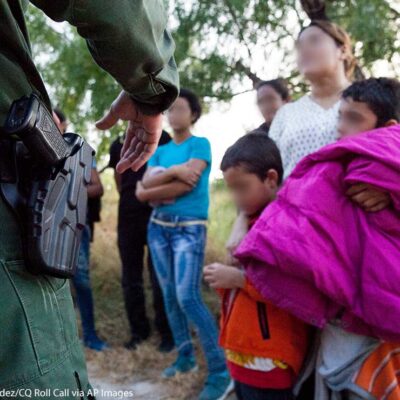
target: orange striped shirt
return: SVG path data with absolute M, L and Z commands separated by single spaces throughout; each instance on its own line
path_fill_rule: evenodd
M 354 383 L 373 395 L 377 400 L 400 400 L 400 343 L 388 343 L 384 342 L 375 350 L 367 358 L 354 378 Z

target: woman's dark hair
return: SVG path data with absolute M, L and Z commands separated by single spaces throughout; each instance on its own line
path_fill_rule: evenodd
M 400 122 L 400 83 L 397 79 L 383 78 L 372 78 L 361 81 L 355 82 L 342 93 L 342 99 L 351 99 L 357 102 L 366 103 L 371 110 L 378 118 L 377 127 L 385 126 L 386 123 L 392 119 L 396 120 Z
M 290 100 L 290 94 L 289 89 L 287 83 L 284 79 L 280 78 L 264 81 L 260 81 L 256 86 L 256 90 L 258 91 L 261 87 L 265 86 L 269 86 L 271 87 L 279 94 L 283 101 L 287 101 Z
M 188 89 L 181 88 L 180 90 L 179 97 L 186 99 L 189 104 L 193 117 L 192 124 L 196 123 L 201 116 L 202 112 L 202 107 L 198 96 L 192 91 Z
M 245 169 L 247 173 L 255 174 L 263 181 L 266 179 L 268 170 L 273 169 L 277 171 L 278 175 L 278 183 L 282 183 L 283 173 L 283 168 L 282 161 L 279 150 L 274 141 L 267 136 L 263 131 L 256 129 L 241 138 L 227 150 L 222 160 L 220 169 L 224 172 L 230 168 L 241 167 Z
M 326 12 L 326 2 L 323 0 L 300 0 L 303 9 L 306 13 L 310 20 L 316 20 L 314 19 L 323 20 L 329 20 L 329 19 Z

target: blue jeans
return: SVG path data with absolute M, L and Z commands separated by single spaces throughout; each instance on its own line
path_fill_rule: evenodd
M 85 339 L 95 335 L 95 330 L 93 298 L 92 293 L 89 271 L 90 261 L 90 241 L 91 235 L 90 228 L 86 225 L 82 233 L 81 244 L 78 259 L 78 263 L 76 272 L 73 278 L 73 282 L 76 292 L 77 301 L 81 317 L 83 334 Z
M 215 320 L 204 303 L 201 296 L 201 280 L 206 240 L 206 225 L 200 223 L 196 224 L 194 218 L 175 216 L 161 213 L 154 211 L 148 229 L 148 243 L 159 282 L 162 289 L 167 314 L 175 343 L 180 355 L 187 356 L 192 355 L 194 351 L 189 328 L 189 321 L 195 326 L 207 361 L 209 373 L 223 372 L 226 368 L 224 353 L 218 344 L 218 332 Z

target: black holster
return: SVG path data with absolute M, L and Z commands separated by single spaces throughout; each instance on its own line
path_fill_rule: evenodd
M 35 96 L 34 101 L 34 113 L 27 108 L 26 114 L 29 118 L 29 125 L 24 123 L 18 132 L 19 125 L 14 124 L 12 132 L 0 137 L 0 190 L 2 198 L 13 210 L 20 225 L 26 265 L 30 272 L 37 274 L 45 274 L 62 278 L 71 278 L 75 273 L 78 257 L 82 231 L 86 223 L 87 203 L 87 186 L 90 182 L 94 151 L 79 135 L 68 133 L 63 136 L 51 125 L 52 119 Z M 27 120 L 24 116 L 21 121 Z
M 56 277 L 69 278 L 73 277 L 76 268 L 82 231 L 86 223 L 87 201 L 87 186 L 90 180 L 93 156 L 93 150 L 80 136 L 73 134 L 66 134 L 75 148 L 69 157 L 57 167 L 40 167 L 32 158 L 22 142 L 6 140 L 0 141 L 0 159 L 8 162 L 1 163 L 0 170 L 1 181 L 0 185 L 2 197 L 13 210 L 19 223 L 22 234 L 25 259 L 28 270 L 35 274 L 48 274 Z

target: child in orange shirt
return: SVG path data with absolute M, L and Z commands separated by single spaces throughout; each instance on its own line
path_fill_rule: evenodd
M 245 273 L 239 266 L 226 265 L 215 263 L 205 267 L 204 272 L 205 279 L 212 288 L 218 289 L 222 296 L 222 308 L 220 344 L 225 350 L 230 373 L 235 382 L 235 390 L 239 400 L 284 400 L 293 399 L 292 388 L 303 362 L 307 347 L 308 328 L 304 323 L 270 303 L 264 301 L 246 278 Z M 225 154 L 221 166 L 227 186 L 232 193 L 235 204 L 247 217 L 249 230 L 263 210 L 275 197 L 283 176 L 283 168 L 279 151 L 274 142 L 262 132 L 255 131 L 238 140 Z

